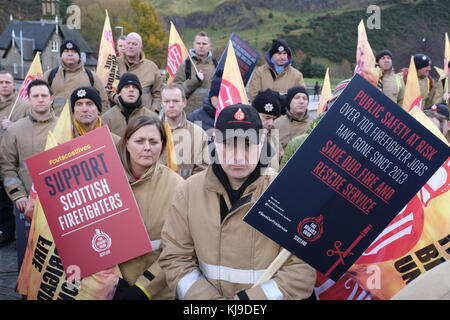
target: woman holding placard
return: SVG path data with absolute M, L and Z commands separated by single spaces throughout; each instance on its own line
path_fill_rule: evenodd
M 154 117 L 140 116 L 129 122 L 126 131 L 119 144 L 118 151 L 133 192 L 152 243 L 153 250 L 149 253 L 120 264 L 120 268 L 123 278 L 120 279 L 114 299 L 125 300 L 156 299 L 171 299 L 164 275 L 157 261 L 161 251 L 161 231 L 167 211 L 172 201 L 173 193 L 173 188 L 183 180 L 178 174 L 160 163 L 159 159 L 166 146 L 166 136 L 163 125 L 159 119 Z

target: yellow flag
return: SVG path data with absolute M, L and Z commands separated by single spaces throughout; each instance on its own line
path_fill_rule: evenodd
M 449 65 L 450 59 L 450 42 L 448 37 L 448 33 L 446 31 L 445 35 L 444 64 L 444 71 L 442 75 L 440 75 L 440 80 L 450 76 L 450 69 Z M 445 85 L 444 92 L 449 92 L 449 86 L 448 81 L 445 81 Z
M 60 115 L 57 123 L 54 129 L 52 134 L 50 130 L 52 136 L 56 139 L 56 144 L 52 143 L 52 147 L 59 144 L 69 141 L 74 137 L 73 135 L 71 115 L 70 107 L 70 103 L 71 102 L 67 101 Z M 47 139 L 46 150 L 50 148 L 49 141 L 49 136 Z
M 378 81 L 380 76 L 380 68 L 376 66 L 376 60 L 368 40 L 367 34 L 365 29 L 363 20 L 362 19 L 358 27 L 358 39 L 356 55 L 356 65 L 354 73 L 360 75 L 370 82 L 372 85 L 377 86 Z
M 43 77 L 43 73 L 41 64 L 40 59 L 40 54 L 41 53 L 37 52 L 32 63 L 22 84 L 19 90 L 19 97 L 23 99 L 28 100 L 28 95 L 27 90 L 30 83 L 32 81 L 36 79 L 40 79 Z
M 168 48 L 167 67 L 167 71 L 169 75 L 168 83 L 172 82 L 181 63 L 186 60 L 189 56 L 188 50 L 186 48 L 182 40 L 173 23 L 170 21 L 170 31 Z
M 167 139 L 166 147 L 167 157 L 167 166 L 171 169 L 176 172 L 178 172 L 178 168 L 177 161 L 175 153 L 173 139 L 171 129 L 167 119 L 164 122 L 164 128 L 166 133 Z
M 436 66 L 434 66 L 435 70 L 438 74 L 440 79 L 443 79 L 445 77 L 444 74 L 444 70 Z
M 331 99 L 332 95 L 330 80 L 329 75 L 329 68 L 327 68 L 322 88 L 320 100 L 318 106 L 317 113 L 318 115 L 322 113 L 323 113 L 328 101 Z
M 426 115 L 421 109 L 416 106 L 410 111 L 409 110 L 410 115 L 414 117 L 417 120 L 430 131 L 441 140 L 448 145 L 449 145 L 449 143 L 443 134 L 439 129 Z
M 21 294 L 26 295 L 28 300 L 101 300 L 112 299 L 120 273 L 117 266 L 80 279 L 75 265 L 72 274 L 66 275 L 59 256 L 40 201 L 37 198 L 29 235 L 27 247 L 18 280 L 17 291 Z M 53 132 L 49 131 L 45 149 L 50 149 L 73 138 L 73 133 L 69 107 L 67 102 Z
M 408 112 L 416 106 L 422 109 L 422 100 L 418 78 L 416 69 L 413 57 L 411 57 L 410 62 L 405 90 L 404 98 L 402 107 Z
M 447 31 L 445 34 L 445 42 L 444 61 L 444 71 L 445 76 L 448 76 L 450 72 L 450 69 L 448 65 L 450 60 L 450 43 Z
M 105 85 L 106 90 L 109 91 L 113 90 L 113 88 L 117 88 L 120 77 L 119 72 L 118 64 L 112 32 L 109 17 L 106 9 L 106 15 L 100 45 L 97 68 L 96 73 Z
M 229 42 L 227 51 L 227 55 L 224 68 L 219 95 L 219 100 L 216 112 L 216 120 L 218 115 L 223 108 L 227 106 L 232 105 L 239 103 L 248 104 L 248 100 L 241 73 L 238 64 L 232 42 L 230 40 Z
M 344 282 L 340 280 L 335 289 L 331 291 L 339 293 L 340 289 L 346 297 L 351 291 L 351 296 L 360 299 L 367 299 L 366 294 L 370 293 L 371 297 L 382 299 L 389 299 L 416 278 L 429 271 L 437 265 L 450 259 L 448 238 L 450 227 L 450 216 L 448 212 L 448 205 L 450 201 L 450 159 L 449 157 L 420 190 L 398 214 L 365 252 L 361 258 L 351 267 Z M 408 113 L 445 143 L 445 138 L 439 130 L 423 112 L 420 108 L 415 107 Z M 377 286 L 369 286 L 374 277 L 370 270 L 378 270 Z M 345 293 L 344 285 L 349 290 Z

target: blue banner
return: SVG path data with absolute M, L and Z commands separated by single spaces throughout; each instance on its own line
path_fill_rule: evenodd
M 243 81 L 245 86 L 248 82 L 260 56 L 259 52 L 254 48 L 247 42 L 241 38 L 235 33 L 232 33 L 230 39 L 233 45 L 238 63 L 241 73 Z M 218 63 L 213 79 L 222 78 L 224 68 L 227 54 L 228 45 L 227 45 Z

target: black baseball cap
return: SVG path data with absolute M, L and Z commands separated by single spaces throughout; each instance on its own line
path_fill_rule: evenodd
M 263 128 L 263 126 L 256 109 L 252 106 L 238 103 L 240 104 L 237 104 L 225 107 L 218 115 L 215 126 L 216 132 L 215 140 L 220 143 L 231 138 L 238 137 L 248 139 L 251 143 L 258 144 L 260 140 L 260 133 Z

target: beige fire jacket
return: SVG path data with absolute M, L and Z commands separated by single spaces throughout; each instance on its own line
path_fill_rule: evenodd
M 253 288 L 252 287 L 283 248 L 243 221 L 242 219 L 274 178 L 276 173 L 270 168 L 266 175 L 262 175 L 249 185 L 222 222 L 220 211 L 220 197 L 221 195 L 230 209 L 230 202 L 227 193 L 210 166 L 207 169 L 191 177 L 178 187 L 162 231 L 163 251 L 160 257 L 160 264 L 166 274 L 167 282 L 172 294 L 179 299 L 218 299 L 224 297 L 228 299 L 238 298 L 237 294 L 246 295 L 251 299 L 304 299 L 309 297 L 312 293 L 316 278 L 316 271 L 301 260 L 292 255 L 271 279 Z

